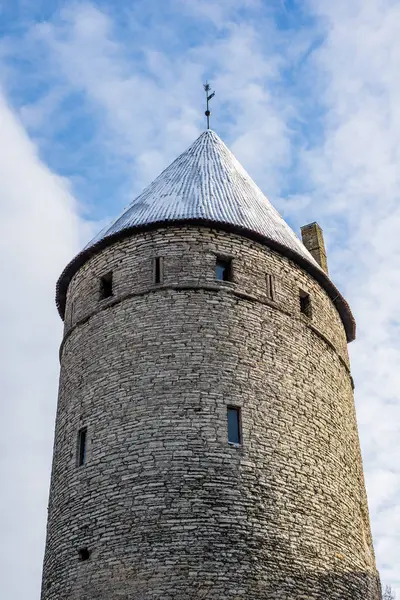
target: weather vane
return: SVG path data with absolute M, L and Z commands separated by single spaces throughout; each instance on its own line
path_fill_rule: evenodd
M 210 94 L 209 93 L 211 89 L 211 87 L 207 81 L 206 82 L 203 86 L 206 93 L 206 109 L 205 114 L 207 118 L 207 129 L 211 128 L 210 127 L 210 117 L 211 113 L 209 109 L 209 101 L 214 97 L 215 93 L 215 91 Z

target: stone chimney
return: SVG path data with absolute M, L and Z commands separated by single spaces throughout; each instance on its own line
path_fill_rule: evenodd
M 302 242 L 307 249 L 316 261 L 328 275 L 328 270 L 327 261 L 322 228 L 315 222 L 301 227 Z

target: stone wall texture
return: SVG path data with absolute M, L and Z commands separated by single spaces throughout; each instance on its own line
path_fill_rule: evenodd
M 61 347 L 61 368 L 42 593 L 42 600 L 182 600 L 186 599 L 251 600 L 379 600 L 380 591 L 371 538 L 345 333 L 336 309 L 320 285 L 294 263 L 259 243 L 223 231 L 185 226 L 165 228 L 138 234 L 113 244 L 91 258 L 72 279 L 68 291 L 64 338 Z M 239 447 L 227 443 L 227 405 L 242 407 L 243 444 Z M 215 281 L 216 255 L 233 258 L 233 282 Z M 80 427 L 88 427 L 87 464 L 77 467 L 77 437 Z M 99 301 L 99 277 L 113 271 L 114 297 Z M 163 257 L 163 278 L 161 284 L 153 284 L 152 258 Z M 312 318 L 300 312 L 299 289 L 311 295 Z M 274 299 L 269 298 L 266 274 L 274 275 Z M 89 560 L 79 560 L 78 550 L 89 548 Z

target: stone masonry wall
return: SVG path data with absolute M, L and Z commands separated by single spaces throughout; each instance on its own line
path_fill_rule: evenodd
M 64 338 L 61 349 L 61 369 L 42 594 L 42 600 L 182 600 L 186 599 L 251 600 L 378 600 L 380 595 L 370 531 L 344 329 L 336 309 L 320 286 L 296 265 L 266 247 L 239 236 L 203 228 L 182 227 L 142 233 L 114 244 L 89 260 L 74 277 L 68 291 Z M 228 445 L 226 405 L 242 407 L 243 446 Z M 233 256 L 233 282 L 215 281 L 215 255 Z M 82 426 L 88 427 L 87 464 L 77 467 L 77 433 Z M 99 301 L 99 277 L 113 270 L 114 297 Z M 164 277 L 161 285 L 152 284 L 152 257 L 163 256 Z M 312 319 L 300 313 L 299 288 L 311 295 Z M 266 272 L 275 276 L 275 301 L 267 298 Z M 89 560 L 78 560 L 78 549 L 89 548 Z

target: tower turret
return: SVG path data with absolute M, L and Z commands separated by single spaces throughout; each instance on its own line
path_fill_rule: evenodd
M 356 334 L 351 309 L 322 269 L 213 130 L 204 133 L 73 260 L 62 273 L 57 288 L 57 305 L 66 325 L 60 351 L 61 368 L 42 593 L 42 600 L 83 600 L 286 599 L 379 600 L 380 591 L 371 538 L 347 347 Z

